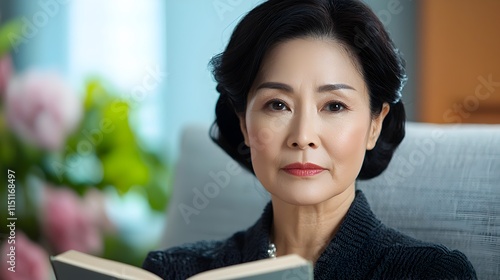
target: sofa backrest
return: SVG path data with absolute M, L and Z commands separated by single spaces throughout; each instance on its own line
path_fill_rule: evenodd
M 418 123 L 408 123 L 406 136 L 386 171 L 376 178 L 357 182 L 357 188 L 362 189 L 377 217 L 386 224 L 418 239 L 443 244 L 452 249 L 457 249 L 465 253 L 476 269 L 479 279 L 500 279 L 500 125 L 438 125 Z M 181 142 L 180 158 L 177 163 L 173 191 L 167 214 L 167 224 L 162 244 L 164 248 L 205 239 L 222 239 L 253 224 L 261 214 L 263 207 L 269 200 L 269 196 L 255 177 L 242 169 L 208 138 L 208 125 L 192 125 L 185 128 Z

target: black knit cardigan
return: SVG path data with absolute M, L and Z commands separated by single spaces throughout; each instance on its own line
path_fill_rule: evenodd
M 314 268 L 314 279 L 477 279 L 475 270 L 464 254 L 456 250 L 452 251 L 444 246 L 420 241 L 403 234 L 382 224 L 373 214 L 363 193 L 358 190 L 355 198 L 339 229 L 317 261 Z M 268 258 L 269 233 L 272 222 L 273 212 L 271 202 L 265 208 L 261 217 L 255 224 L 245 231 L 238 232 L 226 240 L 220 241 L 202 241 L 173 248 L 163 251 L 155 251 L 148 254 L 143 264 L 143 268 L 152 272 L 165 279 L 182 279 L 207 270 L 261 259 Z

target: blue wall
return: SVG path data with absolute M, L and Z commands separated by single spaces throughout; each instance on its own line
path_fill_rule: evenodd
M 177 157 L 178 142 L 182 127 L 188 123 L 203 123 L 210 124 L 214 119 L 214 109 L 218 94 L 215 89 L 215 83 L 210 73 L 208 65 L 211 58 L 223 50 L 233 29 L 240 18 L 260 1 L 220 0 L 212 1 L 200 0 L 192 1 L 167 1 L 167 65 L 168 77 L 163 128 L 165 128 L 167 153 L 172 158 Z

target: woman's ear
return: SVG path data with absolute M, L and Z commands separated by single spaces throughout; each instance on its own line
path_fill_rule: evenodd
M 390 108 L 389 103 L 385 102 L 380 113 L 376 118 L 372 119 L 370 129 L 370 134 L 368 138 L 366 149 L 368 150 L 372 150 L 375 146 L 379 136 L 381 132 L 383 121 L 389 112 Z
M 248 130 L 247 132 L 246 120 L 244 114 L 245 113 L 239 113 L 238 115 L 240 127 L 240 129 L 243 135 L 244 139 L 245 145 L 249 147 L 250 146 L 249 143 Z

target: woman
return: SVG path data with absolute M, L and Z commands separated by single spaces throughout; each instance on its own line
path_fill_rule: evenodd
M 474 269 L 463 253 L 413 239 L 383 225 L 372 213 L 362 192 L 355 189 L 356 179 L 368 179 L 379 175 L 387 166 L 394 151 L 403 139 L 405 115 L 400 93 L 406 77 L 402 62 L 383 25 L 365 4 L 354 0 L 270 0 L 253 9 L 237 26 L 225 51 L 212 59 L 213 71 L 220 95 L 216 108 L 216 119 L 211 133 L 214 140 L 230 155 L 254 174 L 271 195 L 271 201 L 255 225 L 223 241 L 209 242 L 204 241 L 149 254 L 144 264 L 145 268 L 167 279 L 182 279 L 203 271 L 245 262 L 295 253 L 313 262 L 315 279 L 476 279 Z

